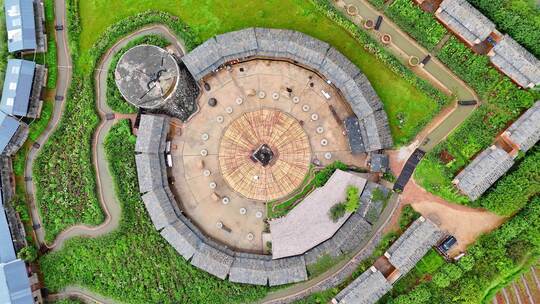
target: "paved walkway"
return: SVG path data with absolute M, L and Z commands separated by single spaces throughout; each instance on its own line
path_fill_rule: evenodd
M 35 159 L 39 153 L 40 149 L 46 142 L 57 127 L 64 109 L 65 102 L 65 97 L 68 89 L 71 83 L 72 73 L 72 64 L 68 46 L 66 21 L 65 2 L 56 0 L 55 3 L 55 23 L 64 25 L 64 30 L 55 32 L 57 48 L 57 54 L 58 74 L 56 91 L 56 95 L 53 112 L 47 128 L 43 132 L 29 151 L 27 157 L 24 170 L 25 181 L 25 185 L 27 193 L 27 201 L 29 205 L 34 231 L 39 244 L 45 244 L 45 233 L 41 221 L 38 209 L 36 205 L 35 186 L 32 180 L 32 167 Z
M 379 15 L 384 17 L 379 31 L 369 30 L 367 32 L 373 39 L 380 40 L 383 34 L 389 34 L 392 38 L 392 42 L 385 48 L 391 53 L 399 59 L 403 64 L 408 66 L 413 72 L 447 94 L 455 96 L 459 100 L 480 100 L 474 91 L 441 62 L 427 50 L 421 46 L 387 17 L 370 4 L 365 0 L 339 0 L 332 3 L 341 11 L 353 22 L 363 28 L 363 25 L 366 20 L 376 20 Z M 434 148 L 436 144 L 440 142 L 454 129 L 458 126 L 473 112 L 476 107 L 472 106 L 460 106 L 455 101 L 451 112 L 443 111 L 436 117 L 432 121 L 426 128 L 430 133 L 422 132 L 417 136 L 418 140 L 418 147 L 427 152 Z M 411 56 L 417 57 L 420 60 L 429 55 L 431 56 L 431 60 L 423 67 L 417 66 L 412 68 L 408 63 Z M 350 5 L 355 6 L 359 13 L 353 16 L 348 14 L 346 9 Z

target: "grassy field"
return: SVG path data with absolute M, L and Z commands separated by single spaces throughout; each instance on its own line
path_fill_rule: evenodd
M 102 32 L 113 23 L 135 13 L 151 9 L 166 11 L 183 19 L 199 37 L 201 42 L 217 34 L 252 26 L 293 29 L 309 34 L 334 46 L 355 63 L 366 75 L 383 101 L 390 120 L 392 134 L 397 143 L 407 143 L 419 131 L 417 126 L 422 125 L 438 111 L 437 103 L 402 79 L 364 49 L 342 28 L 321 14 L 308 1 L 294 0 L 236 1 L 231 5 L 232 1 L 214 1 L 170 0 L 158 1 L 124 0 L 116 1 L 94 0 L 80 2 L 82 31 L 81 36 L 81 50 L 88 50 L 97 40 Z M 82 66 L 87 69 L 91 68 L 87 62 L 89 56 L 83 52 L 81 56 Z M 403 124 L 398 123 L 400 118 L 404 120 Z

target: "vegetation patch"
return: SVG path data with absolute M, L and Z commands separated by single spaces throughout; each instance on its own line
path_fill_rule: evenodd
M 394 0 L 385 11 L 391 19 L 423 46 L 429 50 L 433 49 L 448 31 L 435 19 L 433 15 L 423 11 L 412 0 Z
M 135 138 L 131 133 L 129 121 L 123 121 L 112 128 L 105 141 L 105 149 L 116 192 L 122 207 L 122 217 L 119 228 L 110 234 L 96 239 L 78 238 L 67 241 L 61 251 L 49 254 L 41 258 L 40 263 L 44 276 L 45 285 L 52 291 L 58 291 L 67 286 L 74 284 L 86 287 L 94 291 L 120 301 L 135 303 L 250 303 L 266 294 L 268 288 L 247 285 L 235 284 L 217 278 L 192 266 L 175 251 L 153 227 L 139 194 L 134 152 Z

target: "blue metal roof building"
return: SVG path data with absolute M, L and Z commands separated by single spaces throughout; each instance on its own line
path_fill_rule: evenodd
M 4 85 L 0 102 L 0 110 L 9 115 L 27 116 L 28 112 L 34 76 L 34 72 L 36 67 L 36 63 L 31 61 L 16 59 L 9 59 L 6 70 Z
M 15 135 L 20 125 L 20 123 L 14 118 L 9 116 L 2 112 L 0 112 L 0 154 L 4 153 L 9 144 L 11 140 Z
M 34 4 L 32 0 L 5 0 L 4 7 L 5 5 L 6 28 L 8 36 L 8 48 L 9 52 L 17 52 L 27 50 L 33 50 L 37 49 L 36 30 Z
M 29 279 L 24 261 L 16 258 L 14 247 L 2 200 L 2 196 L 0 193 L 0 200 L 1 206 L 0 213 L 0 303 L 13 304 L 29 304 L 34 303 Z

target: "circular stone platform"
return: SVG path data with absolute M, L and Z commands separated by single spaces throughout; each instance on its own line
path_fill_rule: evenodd
M 294 117 L 281 111 L 272 109 L 261 109 L 261 110 L 245 113 L 230 123 L 222 137 L 218 154 L 220 169 L 224 179 L 232 189 L 249 199 L 265 201 L 277 199 L 285 196 L 299 187 L 308 172 L 311 155 L 311 151 L 308 137 L 300 124 Z
M 115 81 L 121 93 L 126 100 L 135 106 L 149 109 L 153 109 L 161 106 L 172 96 L 176 89 L 178 83 L 179 69 L 178 64 L 172 55 L 165 50 L 159 47 L 151 45 L 140 45 L 134 47 L 126 52 L 120 59 L 115 70 Z

